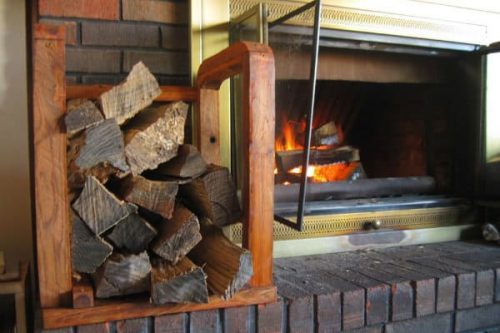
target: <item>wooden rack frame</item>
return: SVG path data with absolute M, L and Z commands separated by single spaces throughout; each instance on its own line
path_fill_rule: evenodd
M 193 103 L 197 120 L 198 146 L 204 158 L 211 163 L 220 163 L 218 98 L 221 82 L 240 73 L 244 82 L 243 111 L 245 159 L 243 165 L 245 177 L 243 187 L 244 229 L 243 246 L 252 252 L 254 273 L 247 288 L 226 301 L 213 296 L 207 304 L 190 304 L 155 306 L 143 298 L 139 300 L 133 299 L 96 301 L 94 306 L 79 308 L 72 307 L 72 295 L 82 288 L 73 285 L 71 262 L 71 225 L 68 212 L 66 149 L 67 140 L 63 122 L 67 99 L 78 98 L 96 99 L 101 93 L 112 87 L 101 85 L 81 85 L 65 87 L 65 27 L 39 24 L 35 26 L 33 44 L 33 111 L 32 115 L 33 137 L 33 168 L 38 276 L 43 323 L 47 329 L 166 314 L 272 302 L 276 300 L 276 290 L 272 281 L 272 259 L 274 132 L 274 60 L 272 52 L 267 46 L 254 43 L 242 43 L 236 44 L 207 60 L 200 66 L 196 87 L 161 86 L 162 92 L 156 101 L 173 101 L 182 100 Z

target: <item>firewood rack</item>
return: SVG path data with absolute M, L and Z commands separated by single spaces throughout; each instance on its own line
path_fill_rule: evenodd
M 83 85 L 65 86 L 65 27 L 37 24 L 33 30 L 32 81 L 32 112 L 31 116 L 33 151 L 33 194 L 35 205 L 38 280 L 43 327 L 48 329 L 97 323 L 117 320 L 228 307 L 269 303 L 276 300 L 276 291 L 272 279 L 272 250 L 274 161 L 274 57 L 269 47 L 255 43 L 238 43 L 203 62 L 199 69 L 195 87 L 161 86 L 162 93 L 155 101 L 164 102 L 182 100 L 193 104 L 196 131 L 198 140 L 197 145 L 207 162 L 220 164 L 218 97 L 221 83 L 232 76 L 240 74 L 244 82 L 243 111 L 244 180 L 242 194 L 244 216 L 243 221 L 243 246 L 252 253 L 254 272 L 248 287 L 227 301 L 213 295 L 207 304 L 182 304 L 155 306 L 144 298 L 129 298 L 117 300 L 94 301 L 91 285 L 73 285 L 71 262 L 71 225 L 69 215 L 66 151 L 67 138 L 62 120 L 68 99 L 81 98 L 97 99 L 100 94 L 110 89 L 109 85 Z M 88 307 L 74 308 L 73 299 L 88 297 Z

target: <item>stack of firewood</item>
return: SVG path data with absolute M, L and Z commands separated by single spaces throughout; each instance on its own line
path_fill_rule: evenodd
M 68 101 L 68 111 L 65 120 L 68 137 L 68 182 L 70 191 L 72 222 L 72 258 L 74 272 L 90 275 L 94 283 L 96 297 L 102 298 L 146 292 L 150 292 L 154 304 L 197 302 L 208 302 L 209 293 L 228 298 L 245 285 L 253 273 L 250 253 L 229 241 L 219 227 L 239 221 L 241 213 L 234 185 L 227 168 L 207 164 L 194 146 L 184 143 L 184 128 L 189 106 L 181 101 L 152 107 L 155 98 L 162 93 L 155 78 L 141 62 L 133 67 L 125 82 L 102 94 L 97 102 L 81 99 Z

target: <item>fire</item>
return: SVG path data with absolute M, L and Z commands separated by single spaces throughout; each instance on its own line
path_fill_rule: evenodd
M 275 147 L 276 151 L 282 151 L 299 150 L 303 149 L 302 144 L 298 142 L 297 138 L 299 133 L 305 131 L 305 121 L 297 122 L 290 121 L 284 118 L 282 122 L 282 133 L 275 141 Z
M 307 172 L 307 176 L 314 183 L 338 181 L 349 179 L 359 166 L 359 162 L 352 162 L 348 163 L 339 163 L 323 165 L 312 165 L 308 166 Z M 289 173 L 299 175 L 302 173 L 302 167 L 300 166 L 289 170 Z

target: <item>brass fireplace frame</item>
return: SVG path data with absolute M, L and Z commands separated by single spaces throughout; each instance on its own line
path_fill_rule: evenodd
M 486 45 L 493 41 L 500 28 L 500 8 L 492 8 L 485 2 L 480 1 L 472 5 L 461 2 L 441 0 L 417 1 L 403 0 L 395 1 L 389 0 L 381 1 L 323 0 L 322 28 L 333 29 L 342 33 L 374 33 L 382 37 L 386 35 L 392 38 L 408 38 L 422 41 L 429 40 L 436 45 L 448 42 L 466 45 Z M 406 244 L 453 240 L 458 239 L 465 230 L 475 225 L 477 214 L 462 207 L 447 207 L 392 210 L 362 213 L 343 213 L 305 216 L 305 232 L 298 232 L 276 222 L 274 223 L 275 257 L 317 253 L 360 248 L 367 246 L 374 247 L 391 245 L 387 243 L 379 244 L 371 242 L 359 245 L 348 245 L 349 235 L 354 235 L 364 230 L 365 222 L 375 218 L 384 221 L 384 227 L 392 228 L 393 221 L 398 221 L 398 228 L 386 230 L 404 235 L 403 239 L 392 244 Z M 191 5 L 192 20 L 191 25 L 192 33 L 193 69 L 197 59 L 203 58 L 203 54 L 215 51 L 228 43 L 230 21 L 240 19 L 245 12 L 262 3 L 266 5 L 269 22 L 304 5 L 309 0 L 210 0 L 206 1 L 192 0 Z M 310 13 L 305 13 L 286 23 L 299 26 L 311 26 L 312 18 Z M 226 232 L 234 241 L 239 242 L 242 226 L 236 225 L 228 228 Z M 222 160 L 229 166 L 231 148 L 229 142 L 222 142 L 228 145 L 220 148 L 228 157 Z M 229 102 L 226 109 L 221 109 L 221 120 L 228 121 L 230 117 Z M 202 8 L 210 8 L 210 13 L 217 15 L 204 20 L 207 14 Z M 230 126 L 226 126 L 228 131 L 220 135 L 230 137 Z M 335 220 L 335 228 L 327 223 Z M 313 243 L 326 245 L 326 241 L 329 245 L 312 246 Z M 205 51 L 200 51 L 200 44 L 204 47 Z

